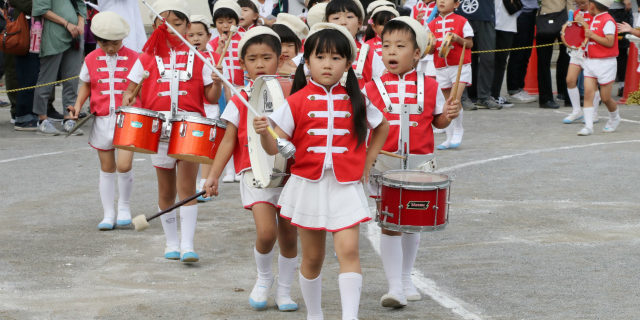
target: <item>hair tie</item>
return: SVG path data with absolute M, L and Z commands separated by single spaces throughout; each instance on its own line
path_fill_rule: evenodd
M 371 18 L 368 20 L 368 24 L 372 25 L 373 24 L 373 20 Z

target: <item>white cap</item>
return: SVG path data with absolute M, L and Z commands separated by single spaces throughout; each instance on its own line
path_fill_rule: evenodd
M 128 36 L 130 29 L 129 25 L 126 20 L 116 13 L 111 11 L 104 11 L 97 14 L 93 17 L 90 29 L 94 35 L 105 40 L 122 40 Z
M 357 58 L 357 52 L 358 50 L 354 39 L 350 32 L 344 27 L 340 25 L 324 22 L 316 23 L 311 29 L 308 38 L 312 36 L 313 34 L 322 30 L 331 29 L 340 31 L 348 40 L 350 42 L 352 50 L 352 56 L 348 58 L 351 63 Z
M 367 7 L 367 14 L 372 15 L 373 11 L 377 8 L 383 6 L 388 6 L 394 8 L 396 8 L 396 5 L 393 3 L 389 1 L 385 0 L 378 0 L 371 2 Z
M 198 22 L 199 22 L 203 24 L 208 28 L 211 27 L 212 23 L 211 19 L 208 17 L 204 15 L 191 15 L 189 19 L 191 23 Z
M 427 45 L 428 38 L 427 37 L 427 32 L 425 27 L 421 25 L 421 23 L 414 19 L 407 16 L 401 16 L 390 20 L 393 21 L 399 21 L 407 24 L 413 30 L 416 35 L 416 41 L 420 50 L 420 55 L 423 56 L 425 52 Z
M 286 13 L 279 13 L 274 24 L 278 24 L 283 25 L 289 28 L 301 41 L 304 40 L 309 32 L 309 29 L 305 23 L 298 17 L 294 15 Z
M 259 36 L 267 35 L 271 35 L 275 36 L 280 42 L 280 38 L 277 33 L 270 28 L 269 27 L 261 26 L 257 26 L 253 28 L 252 28 L 246 32 L 239 42 L 238 45 L 238 54 L 240 55 L 244 46 L 248 40 L 249 41 L 252 38 Z
M 395 15 L 395 17 L 399 17 L 400 15 L 397 10 L 391 7 L 387 6 L 379 6 L 371 13 L 371 17 L 375 16 L 377 13 L 382 12 L 384 11 L 389 12 Z
M 610 8 L 614 1 L 615 0 L 592 0 L 590 1 L 596 2 L 608 8 Z
M 238 17 L 238 19 L 240 18 L 242 14 L 242 10 L 235 0 L 218 0 L 214 5 L 212 12 L 212 16 L 215 16 L 215 12 L 219 9 L 223 8 L 227 8 L 230 9 L 236 13 Z
M 360 1 L 361 0 L 351 0 L 351 1 L 355 2 L 359 9 L 361 13 L 359 17 L 360 17 L 361 21 L 364 21 L 366 13 L 362 4 Z
M 186 5 L 186 2 L 182 0 L 156 0 L 152 6 L 156 12 L 160 14 L 166 11 L 177 11 L 183 13 L 187 18 L 191 15 L 189 9 Z M 155 21 L 156 17 L 155 14 L 151 13 L 151 21 Z
M 323 3 L 318 3 L 315 5 L 310 9 L 309 10 L 307 14 L 307 25 L 311 28 L 316 24 L 324 21 L 324 19 L 326 11 L 327 3 L 325 2 L 321 2 Z

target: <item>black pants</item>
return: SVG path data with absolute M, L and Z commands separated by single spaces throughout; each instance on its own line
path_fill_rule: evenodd
M 524 49 L 510 52 L 507 70 L 507 88 L 510 94 L 512 94 L 524 88 L 525 78 L 529 60 L 531 53 L 531 49 Z M 531 46 L 533 43 L 535 32 L 536 17 L 537 11 L 535 10 L 531 12 L 522 12 L 517 19 L 517 32 L 514 38 L 512 46 L 514 48 Z
M 624 82 L 625 78 L 628 58 L 628 51 L 630 43 L 624 36 L 627 33 L 619 34 L 624 37 L 618 41 L 619 54 L 617 58 L 617 70 L 616 81 L 620 82 Z M 608 11 L 610 15 L 614 18 L 617 23 L 626 22 L 633 26 L 633 18 L 632 14 L 630 10 L 622 9 L 613 9 Z
M 537 69 L 538 75 L 539 103 L 542 104 L 548 101 L 553 101 L 552 83 L 551 76 L 551 60 L 553 52 L 553 46 L 546 46 L 542 47 L 537 47 L 538 63 Z M 556 84 L 558 94 L 568 97 L 566 82 L 566 77 L 570 58 L 566 52 L 566 48 L 562 43 L 559 47 L 559 55 L 556 64 Z M 560 35 L 559 33 L 551 36 L 538 34 L 536 36 L 537 46 L 552 43 L 555 41 L 561 41 Z
M 492 86 L 491 91 L 491 95 L 496 98 L 500 97 L 500 93 L 504 77 L 505 70 L 510 53 L 510 51 L 503 52 L 496 52 L 494 62 L 494 73 Z M 508 49 L 512 48 L 513 41 L 516 33 L 496 30 L 496 50 L 503 49 Z
M 17 73 L 17 80 L 19 87 L 27 87 L 35 85 L 37 83 L 39 68 L 40 64 L 38 54 L 29 53 L 23 56 L 15 56 L 15 63 L 21 69 Z M 17 92 L 16 121 L 19 122 L 26 122 L 37 118 L 33 112 L 32 114 L 32 109 L 34 93 L 34 89 Z
M 491 94 L 491 88 L 493 80 L 494 64 L 494 53 L 484 53 L 480 54 L 472 54 L 472 86 L 468 88 L 470 98 L 480 100 L 489 98 Z M 494 50 L 496 41 L 495 24 L 493 21 L 468 21 L 474 30 L 473 45 L 473 51 Z

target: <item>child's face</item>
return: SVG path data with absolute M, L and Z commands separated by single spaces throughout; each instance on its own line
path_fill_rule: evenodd
M 289 60 L 294 58 L 298 53 L 296 52 L 295 43 L 291 42 L 283 42 L 282 45 L 281 54 L 281 58 L 285 61 Z
M 276 54 L 272 48 L 266 44 L 262 43 L 253 44 L 247 47 L 244 59 L 239 60 L 243 69 L 247 71 L 248 75 L 251 80 L 255 80 L 258 76 L 265 75 L 272 75 L 276 74 L 279 60 Z
M 207 30 L 205 26 L 201 23 L 192 23 L 188 31 L 187 36 L 187 40 L 196 48 L 201 51 L 206 51 L 206 45 L 210 39 L 210 35 Z
M 312 79 L 316 82 L 328 88 L 336 84 L 340 80 L 342 76 L 351 66 L 346 57 L 343 57 L 336 53 L 321 53 L 313 52 L 306 62 L 310 71 Z
M 577 5 L 579 10 L 584 11 L 588 11 L 589 5 L 589 0 L 576 0 L 576 5 Z
M 346 27 L 353 37 L 355 37 L 360 27 L 361 23 L 358 16 L 354 13 L 349 11 L 342 11 L 344 12 L 339 12 L 331 14 L 327 18 L 328 22 L 340 25 Z
M 170 11 L 165 11 L 159 14 L 174 28 L 178 31 L 180 35 L 184 35 L 187 33 L 190 23 L 186 20 L 180 19 L 174 14 Z M 163 22 L 156 18 L 154 21 L 154 29 L 160 26 Z M 169 31 L 170 33 L 174 33 L 170 28 Z
M 437 0 L 437 3 L 436 3 L 438 10 L 442 16 L 450 13 L 454 11 L 459 5 L 459 1 L 453 0 Z
M 215 20 L 215 26 L 219 34 L 223 34 L 228 35 L 231 28 L 231 27 L 236 25 L 236 20 L 232 18 L 226 18 L 222 17 Z
M 107 55 L 111 56 L 116 55 L 117 52 L 121 49 L 122 45 L 122 40 L 110 40 L 106 41 L 98 41 L 99 46 Z
M 589 2 L 588 7 L 588 12 L 593 16 L 597 15 L 599 12 L 596 7 L 592 2 Z
M 382 59 L 388 71 L 394 74 L 401 75 L 413 69 L 420 58 L 420 49 L 415 47 L 410 33 L 404 30 L 396 30 L 396 31 L 385 33 L 382 45 Z
M 251 26 L 258 19 L 259 15 L 259 14 L 248 7 L 242 7 L 242 13 L 240 17 L 239 25 L 245 29 Z

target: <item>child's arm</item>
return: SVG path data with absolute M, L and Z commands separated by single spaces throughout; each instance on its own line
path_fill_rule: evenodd
M 229 122 L 228 121 L 225 133 L 218 149 L 213 162 L 206 181 L 203 188 L 206 193 L 206 197 L 217 196 L 218 194 L 218 186 L 219 178 L 227 163 L 231 157 L 236 145 L 237 135 L 238 130 L 236 126 Z
M 123 98 L 122 105 L 125 106 L 130 106 L 134 105 L 136 101 L 136 97 L 133 94 L 135 87 L 139 84 L 131 80 L 126 90 L 123 94 Z
M 275 140 L 268 131 L 267 128 L 269 125 L 267 118 L 263 116 L 264 117 L 255 117 L 253 123 L 254 129 L 260 136 L 263 149 L 270 155 L 274 155 L 278 153 L 278 149 L 277 144 Z M 290 138 L 278 125 L 274 129 L 275 133 L 280 137 L 286 140 L 290 140 Z
M 470 50 L 473 46 L 473 39 L 474 38 L 470 37 L 463 38 L 458 35 L 454 33 L 453 40 L 455 42 L 461 45 L 461 46 L 466 44 L 466 48 Z
M 605 47 L 609 48 L 613 47 L 614 43 L 618 39 L 615 39 L 615 34 L 610 34 L 606 35 L 603 37 L 597 35 L 592 32 L 591 30 L 587 29 L 585 32 L 585 36 L 587 39 L 591 39 L 597 43 Z
M 640 29 L 636 29 L 631 27 L 628 23 L 624 22 L 622 23 L 618 23 L 617 25 L 620 33 L 629 33 L 637 37 L 640 37 Z
M 213 104 L 217 104 L 220 98 L 222 90 L 221 85 L 222 81 L 214 71 L 211 76 L 213 83 L 205 87 L 205 96 L 209 103 Z M 220 73 L 222 73 L 222 65 L 218 68 L 217 68 Z
M 87 99 L 90 95 L 91 88 L 90 87 L 90 83 L 80 81 L 77 97 L 76 101 L 74 106 L 68 106 L 69 113 L 72 119 L 77 119 L 81 109 Z
M 373 164 L 381 150 L 387 138 L 389 130 L 389 124 L 387 120 L 383 117 L 382 121 L 376 128 L 371 131 L 371 139 L 367 150 L 365 166 L 363 174 L 364 182 L 368 182 L 370 170 Z
M 432 122 L 433 126 L 439 129 L 443 129 L 447 127 L 451 122 L 451 121 L 459 116 L 461 106 L 459 101 L 455 100 L 454 101 L 455 97 L 453 95 L 448 99 L 443 108 L 443 112 L 435 116 Z

